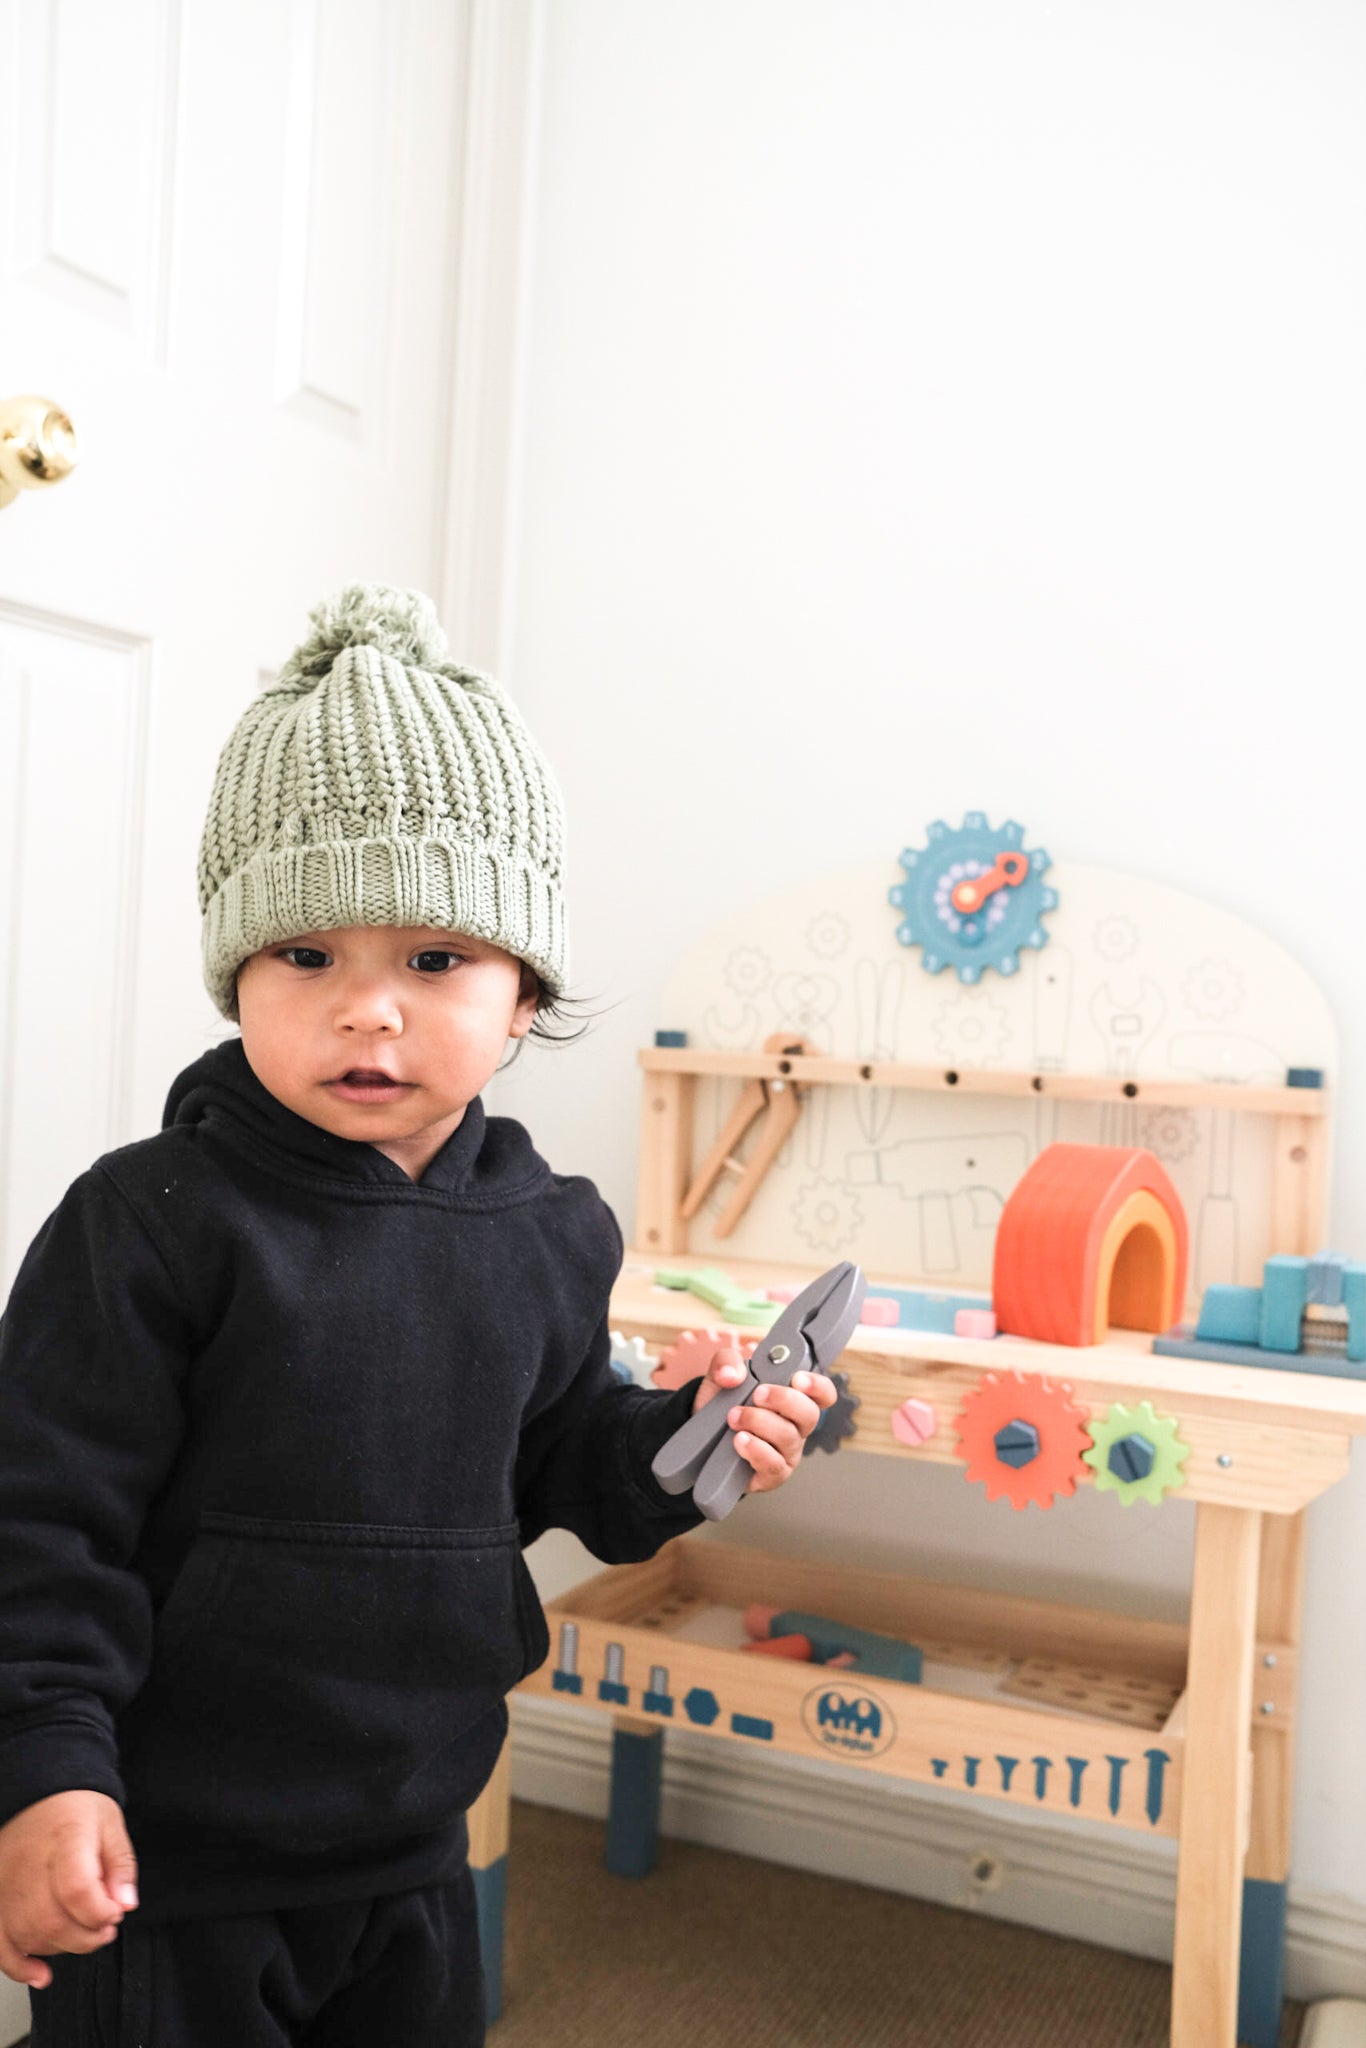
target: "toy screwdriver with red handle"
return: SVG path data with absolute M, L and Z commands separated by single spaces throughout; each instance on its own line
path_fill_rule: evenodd
M 828 1372 L 856 1329 L 867 1288 L 860 1267 L 845 1260 L 819 1277 L 793 1299 L 749 1358 L 747 1379 L 700 1408 L 665 1443 L 651 1464 L 654 1477 L 665 1492 L 675 1495 L 692 1489 L 694 1504 L 703 1515 L 714 1522 L 724 1518 L 746 1490 L 754 1470 L 737 1452 L 727 1418 L 733 1406 L 749 1403 L 761 1382 L 786 1384 L 801 1371 Z

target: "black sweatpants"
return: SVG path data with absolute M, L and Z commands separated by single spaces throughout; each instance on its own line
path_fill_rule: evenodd
M 136 1909 L 127 1914 L 114 1941 L 86 1955 L 50 1955 L 53 1983 L 31 1994 L 34 2048 L 481 2048 L 485 2038 L 483 1989 L 473 1882 L 469 1869 L 447 1884 L 358 1901 L 206 1919 L 139 1924 Z

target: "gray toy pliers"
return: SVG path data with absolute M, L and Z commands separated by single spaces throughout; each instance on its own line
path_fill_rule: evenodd
M 745 1491 L 754 1471 L 737 1450 L 727 1418 L 733 1406 L 749 1404 L 761 1383 L 788 1384 L 799 1371 L 826 1371 L 840 1355 L 858 1323 L 866 1291 L 866 1280 L 859 1266 L 845 1260 L 814 1280 L 786 1307 L 748 1361 L 747 1377 L 736 1389 L 721 1389 L 665 1442 L 652 1463 L 652 1473 L 663 1490 L 673 1496 L 692 1488 L 695 1506 L 711 1521 L 723 1519 Z

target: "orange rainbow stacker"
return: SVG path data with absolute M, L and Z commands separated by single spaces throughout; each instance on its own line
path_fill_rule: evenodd
M 1161 1333 L 1178 1322 L 1184 1299 L 1188 1259 L 1188 1228 L 1180 1198 L 1158 1159 L 1143 1149 L 1058 1143 L 1046 1147 L 1016 1185 L 1001 1214 L 994 1252 L 993 1306 L 1001 1332 L 1077 1348 L 1104 1343 L 1110 1325 Z

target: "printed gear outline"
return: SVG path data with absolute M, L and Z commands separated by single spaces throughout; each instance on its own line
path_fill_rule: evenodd
M 1083 1459 L 1096 1473 L 1096 1491 L 1114 1491 L 1126 1507 L 1140 1497 L 1158 1506 L 1166 1493 L 1186 1484 L 1183 1467 L 1191 1448 L 1180 1436 L 1177 1418 L 1158 1415 L 1148 1399 L 1131 1406 L 1118 1401 L 1111 1404 L 1103 1419 L 1090 1425 L 1091 1447 L 1083 1453 Z M 1109 1469 L 1108 1459 L 1114 1444 L 1133 1432 L 1142 1435 L 1154 1445 L 1154 1462 L 1151 1472 L 1140 1480 L 1123 1481 Z
M 975 984 L 989 966 L 1008 977 L 1018 971 L 1020 947 L 1042 948 L 1049 940 L 1040 918 L 1057 905 L 1058 895 L 1041 880 L 1052 864 L 1046 850 L 1028 851 L 1029 872 L 1019 886 L 998 888 L 976 915 L 954 912 L 946 894 L 951 883 L 991 870 L 999 853 L 1023 849 L 1024 827 L 1011 819 L 994 831 L 985 813 L 969 811 L 958 829 L 939 819 L 928 826 L 926 848 L 903 850 L 898 859 L 908 879 L 889 890 L 889 901 L 904 913 L 896 934 L 900 944 L 922 947 L 922 967 L 933 975 L 952 965 L 961 983 Z
M 837 1400 L 831 1407 L 823 1411 L 817 1424 L 803 1446 L 803 1458 L 817 1449 L 830 1453 L 838 1451 L 842 1442 L 857 1432 L 855 1415 L 860 1405 L 860 1399 L 849 1391 L 849 1375 L 842 1372 L 833 1372 L 827 1375 L 837 1387 Z
M 1005 1006 L 982 990 L 971 994 L 961 987 L 953 995 L 946 998 L 931 1023 L 937 1053 L 954 1064 L 966 1067 L 984 1066 L 1000 1058 L 1012 1030 Z
M 790 1210 L 794 1227 L 801 1236 L 817 1250 L 838 1251 L 855 1239 L 863 1223 L 863 1209 L 857 1193 L 842 1181 L 819 1175 L 799 1190 Z
M 1073 1495 L 1080 1474 L 1083 1449 L 1090 1440 L 1087 1410 L 1073 1400 L 1071 1382 L 1052 1383 L 1044 1376 L 1013 1371 L 1003 1374 L 989 1372 L 967 1396 L 957 1418 L 958 1445 L 966 1457 L 966 1480 L 985 1482 L 989 1502 L 1004 1495 L 1018 1511 L 1031 1502 L 1046 1510 L 1056 1497 Z M 1038 1431 L 1041 1451 L 1030 1463 L 1015 1469 L 1000 1459 L 993 1443 L 998 1430 L 1016 1420 L 1032 1423 Z

